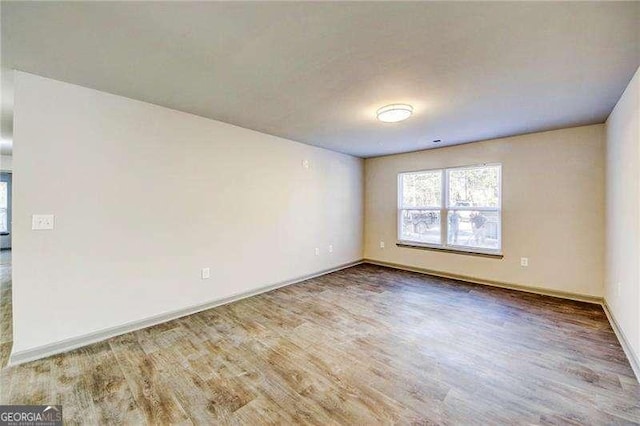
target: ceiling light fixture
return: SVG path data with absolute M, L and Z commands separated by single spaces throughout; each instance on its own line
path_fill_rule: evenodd
M 389 123 L 393 123 L 402 121 L 407 119 L 411 116 L 413 112 L 413 108 L 411 105 L 403 104 L 393 104 L 382 107 L 378 109 L 376 113 L 378 120 Z

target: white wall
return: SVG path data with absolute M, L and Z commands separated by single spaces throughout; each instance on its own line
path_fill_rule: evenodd
M 603 296 L 604 253 L 604 127 L 602 124 L 539 133 L 365 160 L 365 258 L 485 281 L 598 298 Z M 398 172 L 489 163 L 502 162 L 503 190 L 502 240 L 504 259 L 497 259 L 410 248 L 397 247 L 397 176 Z M 529 257 L 529 267 L 520 266 L 520 257 Z M 385 249 L 378 247 L 381 240 L 385 242 Z
M 14 241 L 13 270 L 14 354 L 164 313 L 237 294 L 359 260 L 362 256 L 363 160 L 157 106 L 24 73 L 17 72 L 15 88 L 14 179 Z M 31 231 L 31 215 L 36 213 L 56 214 L 55 231 Z M 211 280 L 200 280 L 200 268 L 211 267 Z M 301 167 L 304 159 L 311 161 L 309 170 Z M 328 244 L 334 245 L 334 253 L 328 253 Z M 314 247 L 320 247 L 320 256 L 314 254 Z
M 636 360 L 640 360 L 640 68 L 631 81 L 606 122 L 607 143 L 606 148 L 606 227 L 607 231 L 606 254 L 605 298 L 611 312 L 635 354 Z

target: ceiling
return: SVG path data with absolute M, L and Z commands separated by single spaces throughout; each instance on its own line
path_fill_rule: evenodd
M 17 69 L 219 120 L 262 132 L 363 157 L 411 151 L 537 131 L 604 122 L 640 63 L 640 2 L 135 2 L 2 2 L 2 68 Z M 376 121 L 375 109 L 390 103 L 409 103 L 415 107 L 414 117 L 395 125 Z M 2 76 L 2 138 L 11 141 L 12 82 L 10 72 Z

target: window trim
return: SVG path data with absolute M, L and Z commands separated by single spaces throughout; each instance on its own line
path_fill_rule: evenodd
M 396 242 L 396 246 L 402 248 L 407 248 L 424 250 L 437 251 L 446 253 L 475 256 L 499 259 L 501 259 L 505 256 L 500 252 L 492 251 L 485 251 L 481 249 L 469 250 L 465 248 L 452 248 L 452 246 L 446 247 L 423 244 L 407 241 L 402 241 L 400 240 Z
M 433 250 L 452 253 L 475 255 L 497 258 L 503 258 L 502 241 L 503 214 L 502 202 L 503 198 L 502 171 L 502 163 L 494 162 L 439 168 L 414 170 L 398 172 L 396 186 L 397 196 L 396 219 L 396 246 L 400 247 Z M 498 178 L 499 196 L 498 207 L 475 207 L 455 206 L 458 211 L 488 211 L 497 212 L 500 217 L 500 223 L 498 230 L 500 249 L 489 249 L 448 244 L 448 213 L 451 208 L 449 204 L 449 172 L 453 170 L 465 170 L 491 166 L 499 168 Z M 441 206 L 433 206 L 407 207 L 403 205 L 402 176 L 406 174 L 421 173 L 426 172 L 441 172 Z M 402 210 L 428 210 L 440 212 L 440 244 L 425 243 L 401 239 Z

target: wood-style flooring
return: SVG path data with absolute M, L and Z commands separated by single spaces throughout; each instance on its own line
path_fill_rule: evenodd
M 0 404 L 62 404 L 66 424 L 353 424 L 364 425 L 387 424 L 637 424 L 640 420 L 640 387 L 600 306 L 472 284 L 370 265 L 361 265 L 102 342 L 75 351 L 18 366 L 4 368 L 0 373 Z
M 12 344 L 12 309 L 11 302 L 12 298 L 11 283 L 11 250 L 0 250 L 0 369 L 4 367 L 8 361 Z M 0 392 L 3 384 L 0 380 Z

